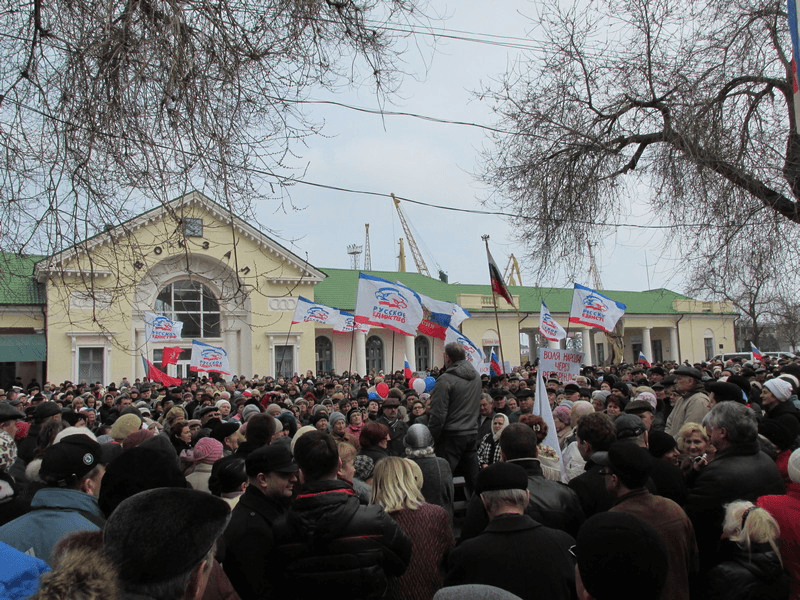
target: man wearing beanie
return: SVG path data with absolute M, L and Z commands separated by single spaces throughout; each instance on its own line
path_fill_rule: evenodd
M 479 472 L 475 490 L 486 508 L 490 521 L 483 533 L 462 543 L 451 552 L 447 559 L 445 586 L 472 584 L 491 585 L 515 594 L 525 600 L 568 600 L 574 597 L 575 584 L 574 564 L 569 548 L 575 544 L 575 539 L 562 531 L 543 526 L 524 514 L 529 501 L 528 478 L 524 468 L 512 463 L 503 462 L 494 464 Z
M 780 551 L 784 566 L 790 576 L 790 600 L 800 600 L 800 448 L 791 453 L 788 463 L 788 474 L 791 482 L 787 487 L 786 495 L 772 495 L 762 496 L 756 501 L 756 505 L 765 509 L 775 518 L 780 528 Z
M 274 547 L 273 524 L 277 518 L 288 510 L 297 476 L 298 467 L 287 444 L 275 444 L 261 447 L 249 454 L 244 462 L 249 484 L 233 511 L 230 522 L 223 535 L 225 550 L 223 567 L 234 588 L 242 600 L 257 600 L 270 597 L 276 574 L 274 566 L 270 565 L 268 559 Z
M 198 600 L 203 597 L 214 563 L 215 543 L 225 528 L 229 514 L 228 505 L 222 500 L 206 493 L 184 488 L 158 488 L 141 492 L 123 501 L 110 516 L 103 532 L 103 548 L 118 570 L 119 583 L 125 598 L 169 600 Z
M 774 378 L 766 381 L 761 392 L 761 403 L 765 413 L 765 417 L 773 420 L 794 419 L 800 423 L 800 412 L 789 399 L 793 395 L 794 391 L 791 383 L 785 379 L 779 378 Z
M 68 435 L 49 448 L 43 456 L 39 475 L 46 485 L 33 496 L 30 512 L 17 518 L 0 528 L 0 541 L 49 563 L 52 549 L 59 540 L 70 532 L 81 530 L 99 530 L 104 522 L 97 499 L 105 469 L 102 461 L 100 444 L 83 434 Z

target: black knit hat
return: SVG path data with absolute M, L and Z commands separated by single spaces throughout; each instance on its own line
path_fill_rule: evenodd
M 138 493 L 122 502 L 110 516 L 103 531 L 103 543 L 105 551 L 116 565 L 121 583 L 152 584 L 166 581 L 191 570 L 205 557 L 227 524 L 230 510 L 226 502 L 208 493 L 184 488 L 158 488 Z
M 110 516 L 121 502 L 139 492 L 151 489 L 165 487 L 189 487 L 187 482 L 177 463 L 172 460 L 165 460 L 162 453 L 153 448 L 138 446 L 124 452 L 109 463 L 101 485 L 98 503 L 106 517 Z

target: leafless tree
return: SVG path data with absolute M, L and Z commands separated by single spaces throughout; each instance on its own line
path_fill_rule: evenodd
M 380 98 L 394 90 L 401 76 L 400 59 L 409 28 L 396 26 L 425 23 L 421 0 L 95 0 L 6 0 L 0 4 L 0 167 L 0 251 L 49 253 L 84 239 L 139 212 L 146 206 L 199 188 L 238 215 L 250 215 L 250 201 L 271 186 L 276 198 L 283 198 L 289 175 L 284 159 L 319 129 L 300 104 L 311 86 L 373 85 Z
M 791 46 L 784 0 L 636 0 L 583 3 L 586 8 L 562 10 L 556 0 L 541 9 L 534 30 L 548 37 L 541 51 L 513 67 L 499 82 L 478 94 L 495 107 L 499 130 L 486 154 L 485 180 L 495 191 L 487 202 L 521 217 L 514 219 L 521 239 L 527 244 L 529 264 L 544 278 L 557 262 L 573 273 L 584 271 L 586 258 L 578 249 L 609 236 L 633 210 L 648 215 L 640 224 L 662 227 L 681 257 L 704 263 L 724 246 L 741 242 L 763 226 L 788 242 L 791 256 L 797 257 L 798 197 L 800 193 L 800 137 L 796 132 L 790 69 Z

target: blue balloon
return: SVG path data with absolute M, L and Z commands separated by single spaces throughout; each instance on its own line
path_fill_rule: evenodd
M 429 376 L 424 379 L 426 385 L 425 390 L 425 392 L 431 392 L 435 384 L 435 378 L 431 376 Z
M 378 400 L 380 399 L 379 395 L 374 391 L 372 391 L 368 393 L 368 400 Z

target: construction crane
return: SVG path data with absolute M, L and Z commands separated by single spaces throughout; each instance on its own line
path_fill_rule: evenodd
M 522 280 L 519 263 L 513 253 L 509 256 L 509 260 L 504 271 L 503 277 L 508 285 L 513 286 L 522 285 Z M 516 273 L 516 280 L 514 276 Z
M 412 254 L 418 272 L 427 276 L 430 277 L 430 272 L 426 264 L 418 247 L 410 227 L 400 206 L 400 200 L 396 198 L 392 192 L 390 195 L 394 201 L 401 225 L 405 234 L 407 242 Z
M 364 255 L 364 271 L 372 271 L 371 258 L 371 254 L 369 232 L 369 225 L 368 222 L 365 226 L 365 232 Z

